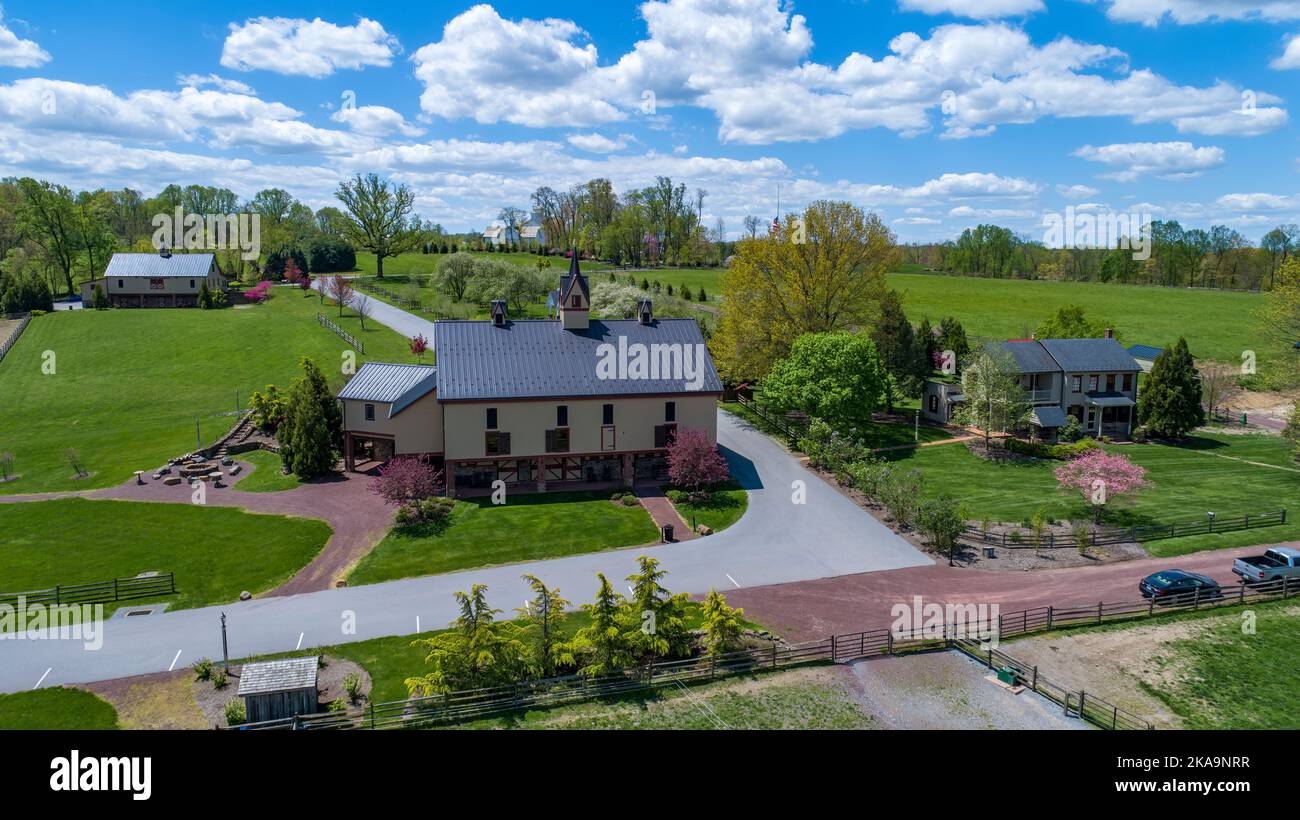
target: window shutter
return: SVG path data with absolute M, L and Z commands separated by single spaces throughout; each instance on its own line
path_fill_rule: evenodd
M 508 455 L 511 453 L 510 442 L 510 433 L 506 432 L 507 433 L 499 433 L 499 455 Z
M 654 446 L 657 448 L 665 448 L 667 445 L 667 427 L 664 425 L 659 425 L 654 428 Z

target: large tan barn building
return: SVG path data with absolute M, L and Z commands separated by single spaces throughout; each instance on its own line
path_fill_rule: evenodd
M 401 455 L 426 455 L 443 465 L 449 493 L 489 489 L 495 481 L 544 490 L 585 482 L 629 486 L 636 481 L 663 481 L 666 477 L 666 447 L 679 428 L 699 428 L 716 442 L 716 411 L 722 387 L 695 319 L 655 319 L 649 299 L 641 303 L 636 320 L 590 320 L 590 288 L 575 259 L 557 291 L 558 318 L 516 321 L 508 318 L 504 302 L 493 302 L 491 321 L 437 321 L 433 341 L 438 366 L 366 363 L 338 395 L 343 410 L 345 467 L 352 471 L 360 462 L 382 462 Z
M 210 292 L 215 293 L 223 289 L 223 277 L 212 253 L 174 254 L 165 251 L 161 253 L 118 253 L 113 255 L 103 277 L 84 283 L 81 288 L 83 303 L 88 306 L 93 305 L 95 286 L 101 286 L 111 307 L 197 307 L 200 293 L 205 282 Z

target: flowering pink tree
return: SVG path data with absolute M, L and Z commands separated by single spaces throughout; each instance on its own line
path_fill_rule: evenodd
M 401 506 L 433 497 L 437 492 L 442 480 L 442 474 L 427 458 L 418 456 L 399 456 L 386 463 L 371 481 L 369 490 L 392 505 Z
M 311 289 L 313 278 L 309 273 L 302 273 L 298 282 L 298 286 L 303 290 L 306 291 Z
M 423 355 L 428 351 L 428 339 L 421 334 L 410 340 L 410 349 L 413 355 L 417 356 L 418 360 L 422 363 Z
M 1146 478 L 1147 470 L 1124 456 L 1098 449 L 1089 451 L 1055 469 L 1055 476 L 1061 489 L 1078 491 L 1092 507 L 1095 521 L 1099 521 L 1102 513 L 1112 499 L 1132 494 L 1150 485 Z
M 728 464 L 703 429 L 685 428 L 678 431 L 667 449 L 670 481 L 675 485 L 697 492 L 703 487 L 725 481 L 729 478 Z

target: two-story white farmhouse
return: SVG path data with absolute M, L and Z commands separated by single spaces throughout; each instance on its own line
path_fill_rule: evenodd
M 1021 383 L 1033 408 L 1030 421 L 1034 437 L 1046 440 L 1055 440 L 1059 428 L 1066 424 L 1067 415 L 1077 419 L 1084 434 L 1094 436 L 1129 437 L 1136 422 L 1137 381 L 1143 368 L 1118 341 L 1109 336 L 1105 338 L 1081 339 L 1010 340 L 1002 345 L 1019 368 Z M 925 384 L 922 411 L 926 419 L 947 424 L 965 397 L 959 383 L 932 379 Z

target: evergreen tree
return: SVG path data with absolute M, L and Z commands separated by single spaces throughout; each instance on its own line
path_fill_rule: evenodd
M 213 308 L 212 294 L 208 287 L 206 280 L 204 280 L 201 285 L 198 297 L 198 305 L 200 309 L 206 310 Z
M 312 360 L 304 358 L 301 363 L 304 374 L 291 386 L 285 406 L 285 420 L 278 433 L 282 463 L 288 471 L 305 480 L 329 473 L 334 467 L 341 440 L 341 413 L 320 369 Z
M 916 329 L 916 337 L 918 346 L 923 357 L 927 375 L 935 369 L 935 355 L 939 350 L 937 341 L 928 317 L 922 319 L 920 326 Z
M 711 588 L 702 605 L 705 651 L 710 655 L 722 654 L 743 648 L 743 610 L 728 606 L 723 596 Z
M 560 596 L 558 588 L 549 588 L 536 576 L 526 573 L 523 578 L 534 592 L 534 596 L 527 606 L 518 610 L 526 623 L 520 631 L 523 643 L 528 649 L 529 664 L 532 674 L 542 677 L 553 677 L 561 666 L 571 666 L 574 662 L 571 645 L 564 641 L 559 629 L 559 622 L 570 602 Z
M 1149 434 L 1161 437 L 1180 438 L 1193 429 L 1205 423 L 1200 379 L 1185 339 L 1181 337 L 1174 347 L 1165 349 L 1156 359 L 1139 396 L 1138 413 L 1141 424 L 1145 426 Z
M 455 592 L 460 614 L 448 630 L 412 643 L 427 651 L 425 660 L 433 669 L 424 676 L 408 678 L 404 682 L 411 696 L 427 696 L 437 693 L 496 686 L 520 679 L 526 671 L 524 664 L 524 646 L 515 637 L 508 625 L 494 622 L 500 611 L 490 607 L 486 600 L 487 586 L 475 583 L 469 593 Z
M 965 361 L 971 352 L 971 347 L 963 327 L 956 318 L 951 316 L 944 319 L 941 325 L 941 331 L 938 341 L 938 348 L 939 352 L 950 351 L 954 354 L 954 363 L 960 363 Z
M 672 595 L 659 583 L 668 573 L 660 568 L 658 559 L 641 555 L 638 559 L 640 571 L 626 577 L 632 591 L 625 617 L 627 624 L 627 643 L 638 658 L 643 660 L 684 653 L 689 647 L 690 638 L 685 619 L 685 606 L 690 597 L 686 594 Z
M 615 592 L 604 574 L 598 572 L 599 588 L 595 602 L 582 607 L 589 617 L 589 625 L 579 630 L 574 637 L 572 644 L 576 655 L 582 660 L 578 672 L 584 676 L 595 677 L 615 673 L 624 668 L 631 660 L 623 632 L 620 628 L 621 595 Z
M 97 310 L 102 310 L 108 308 L 108 301 L 103 289 L 102 285 L 96 284 L 93 296 L 93 308 Z
M 887 381 L 885 396 L 887 409 L 892 412 L 897 392 L 904 396 L 917 395 L 928 368 L 922 369 L 924 351 L 919 347 L 915 333 L 903 310 L 901 295 L 896 291 L 889 289 L 882 298 L 880 314 L 870 335 L 882 364 L 892 379 Z

